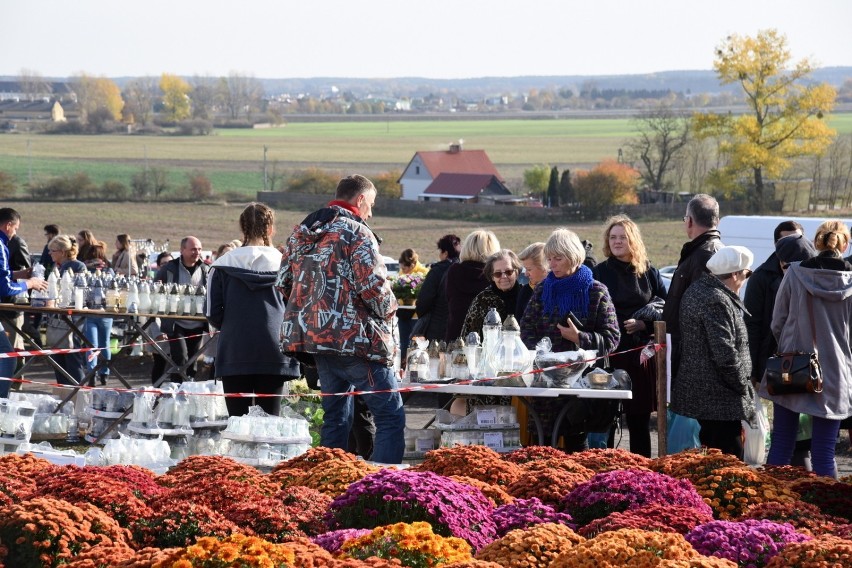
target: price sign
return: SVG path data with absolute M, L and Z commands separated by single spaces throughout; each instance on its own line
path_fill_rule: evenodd
M 429 451 L 434 449 L 434 438 L 430 437 L 426 438 L 416 438 L 415 443 L 417 452 L 424 452 Z
M 492 449 L 499 449 L 504 447 L 503 437 L 503 433 L 498 431 L 499 432 L 484 432 L 484 445 Z
M 477 410 L 477 424 L 481 426 L 491 425 L 495 425 L 497 422 L 496 410 L 492 409 L 483 409 L 481 410 Z

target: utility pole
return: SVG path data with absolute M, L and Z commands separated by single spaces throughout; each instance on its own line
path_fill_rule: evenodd
M 265 144 L 263 147 L 263 177 L 264 191 L 268 191 L 268 184 L 267 161 L 267 154 L 268 148 Z
M 33 183 L 32 168 L 31 144 L 31 140 L 28 139 L 27 142 L 28 167 L 28 182 L 31 188 Z

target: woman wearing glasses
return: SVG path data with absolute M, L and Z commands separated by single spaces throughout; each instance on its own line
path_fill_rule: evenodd
M 507 316 L 515 314 L 520 286 L 517 279 L 522 265 L 515 253 L 508 249 L 503 249 L 489 256 L 482 272 L 490 283 L 487 288 L 478 294 L 469 308 L 462 328 L 461 337 L 465 339 L 470 332 L 477 332 L 482 338 L 482 329 L 485 318 L 491 308 L 496 308 L 502 322 Z
M 691 285 L 683 295 L 680 312 L 680 324 L 682 336 L 682 359 L 671 385 L 671 409 L 678 414 L 696 419 L 700 425 L 699 439 L 702 445 L 743 459 L 742 420 L 752 421 L 755 414 L 747 331 L 744 320 L 744 306 L 738 294 L 751 274 L 753 255 L 746 247 L 729 246 L 720 248 L 707 262 L 706 267 L 709 272 Z

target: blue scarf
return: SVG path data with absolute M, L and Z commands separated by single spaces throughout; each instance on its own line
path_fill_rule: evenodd
M 547 316 L 551 314 L 557 309 L 559 318 L 565 317 L 570 311 L 580 319 L 587 318 L 589 310 L 589 290 L 593 282 L 592 271 L 586 266 L 581 264 L 577 270 L 571 275 L 563 278 L 556 278 L 551 271 L 543 281 L 542 297 L 544 312 Z

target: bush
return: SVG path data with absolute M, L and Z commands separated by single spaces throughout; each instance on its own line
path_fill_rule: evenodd
M 133 175 L 131 182 L 132 193 L 135 199 L 148 199 L 152 197 L 158 199 L 169 187 L 167 180 L 167 173 L 164 169 L 158 168 L 149 168 Z
M 52 199 L 56 200 L 73 199 L 79 199 L 83 197 L 91 197 L 97 195 L 97 188 L 86 173 L 77 173 L 53 178 L 43 181 L 36 182 L 28 187 L 34 199 Z
M 210 180 L 203 172 L 197 170 L 188 175 L 189 185 L 189 194 L 194 199 L 199 200 L 208 198 L 212 196 L 213 192 L 212 184 Z
M 372 180 L 377 190 L 377 195 L 380 197 L 390 199 L 399 199 L 401 196 L 401 187 L 398 181 L 401 176 L 401 172 L 398 170 L 391 170 L 391 171 L 380 174 Z
M 185 136 L 199 136 L 212 134 L 213 128 L 213 124 L 209 121 L 200 119 L 182 120 L 176 124 L 177 130 L 177 134 Z
M 103 183 L 100 192 L 102 198 L 109 200 L 122 201 L 127 199 L 129 195 L 129 190 L 127 186 L 120 182 L 112 180 L 110 180 Z
M 0 198 L 8 198 L 14 196 L 16 192 L 15 177 L 11 174 L 4 171 L 0 171 Z
M 596 213 L 605 214 L 607 209 L 614 205 L 625 205 L 638 203 L 638 198 L 635 190 L 639 175 L 637 171 L 629 166 L 610 160 L 603 162 L 590 171 L 578 173 L 574 186 L 577 201 Z
M 317 194 L 334 194 L 339 180 L 338 176 L 327 172 L 316 167 L 312 167 L 307 170 L 295 173 L 287 182 L 287 191 L 296 193 Z

